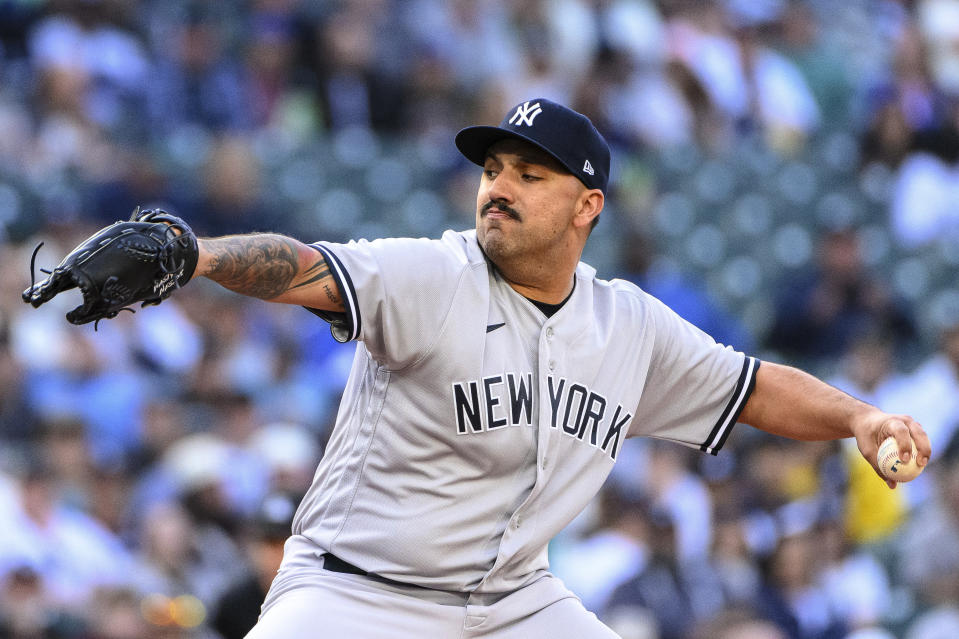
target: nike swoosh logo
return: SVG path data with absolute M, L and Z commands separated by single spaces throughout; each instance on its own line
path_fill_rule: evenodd
M 487 334 L 493 331 L 504 326 L 505 326 L 505 321 L 504 323 L 492 324 L 487 326 L 486 330 Z

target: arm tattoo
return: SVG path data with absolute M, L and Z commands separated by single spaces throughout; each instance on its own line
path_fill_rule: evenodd
M 327 278 L 332 278 L 331 272 L 324 258 L 320 257 L 312 266 L 303 273 L 303 280 L 289 287 L 290 290 L 320 282 Z M 332 303 L 336 304 L 340 303 L 340 300 L 331 287 L 329 282 L 325 282 L 322 287 L 327 297 Z
M 323 285 L 324 290 L 328 299 L 335 304 L 341 304 L 341 301 L 337 294 L 333 291 L 328 283 Z
M 211 240 L 208 245 L 212 254 L 207 277 L 236 292 L 267 300 L 277 297 L 288 290 L 299 269 L 297 245 L 293 240 L 277 235 L 256 234 L 241 236 L 231 236 Z
M 302 287 L 312 284 L 330 276 L 330 271 L 324 258 L 320 257 L 312 266 L 303 273 L 305 279 L 289 287 L 291 289 Z

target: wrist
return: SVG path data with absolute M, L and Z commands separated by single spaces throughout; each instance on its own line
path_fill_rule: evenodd
M 210 264 L 213 256 L 207 245 L 208 240 L 201 239 L 197 238 L 198 252 L 198 259 L 197 264 L 191 279 L 207 275 L 210 271 Z
M 878 432 L 877 428 L 888 416 L 884 412 L 873 406 L 862 403 L 859 408 L 849 419 L 849 425 L 851 434 L 858 440 L 863 439 L 875 440 Z

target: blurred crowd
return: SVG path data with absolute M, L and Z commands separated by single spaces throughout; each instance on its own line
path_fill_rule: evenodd
M 799 443 L 739 427 L 717 458 L 645 440 L 630 440 L 602 494 L 550 545 L 553 570 L 625 639 L 954 639 L 959 629 L 959 242 L 959 0 L 243 0 L 0 0 L 0 639 L 234 639 L 250 627 L 276 567 L 295 507 L 324 451 L 354 349 L 334 342 L 325 323 L 303 310 L 244 299 L 204 281 L 194 282 L 162 305 L 92 326 L 74 327 L 62 317 L 80 298 L 67 293 L 37 311 L 20 302 L 36 244 L 36 276 L 96 228 L 125 216 L 137 205 L 160 205 L 182 216 L 202 235 L 274 229 L 307 241 L 411 233 L 430 236 L 471 225 L 476 172 L 451 145 L 456 129 L 475 122 L 496 123 L 509 106 L 530 97 L 548 97 L 587 112 L 614 147 L 614 173 L 606 211 L 586 250 L 604 277 L 628 277 L 721 341 L 770 359 L 802 365 L 855 396 L 919 419 L 932 437 L 934 462 L 918 480 L 889 492 L 849 442 Z M 833 175 L 840 191 L 817 191 Z

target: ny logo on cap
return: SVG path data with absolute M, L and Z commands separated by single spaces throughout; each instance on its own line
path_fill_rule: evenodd
M 533 122 L 536 116 L 543 112 L 538 101 L 532 107 L 528 101 L 518 106 L 515 112 L 508 122 L 510 124 L 533 126 Z

